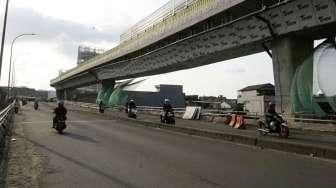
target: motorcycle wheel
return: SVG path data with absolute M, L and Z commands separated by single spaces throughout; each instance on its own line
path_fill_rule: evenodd
M 281 138 L 288 138 L 289 134 L 289 128 L 287 126 L 281 125 L 280 131 L 279 134 Z
M 59 129 L 57 130 L 59 134 L 63 134 L 63 132 L 64 134 L 63 129 Z
M 258 128 L 259 126 L 259 129 L 263 129 L 264 130 L 268 128 L 266 127 L 265 123 L 261 122 L 257 123 L 259 124 Z M 264 131 L 258 130 L 259 134 L 263 136 L 267 135 L 268 134 Z

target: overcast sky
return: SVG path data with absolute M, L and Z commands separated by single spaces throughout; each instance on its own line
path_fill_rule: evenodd
M 10 44 L 14 37 L 23 33 L 36 33 L 38 36 L 25 36 L 17 41 L 14 49 L 13 58 L 15 62 L 15 85 L 20 86 L 25 86 L 40 89 L 51 89 L 49 85 L 50 80 L 58 75 L 58 70 L 65 70 L 74 67 L 76 63 L 78 45 L 83 44 L 106 49 L 110 49 L 118 44 L 120 34 L 137 22 L 167 2 L 169 0 L 143 0 L 139 1 L 133 0 L 114 1 L 108 0 L 82 1 L 66 0 L 11 0 L 8 19 L 4 63 L 2 68 L 1 85 L 7 84 Z M 150 77 L 136 89 L 141 90 L 154 90 L 154 85 L 163 84 L 182 84 L 186 94 L 210 95 L 223 95 L 232 98 L 236 98 L 238 90 L 251 84 L 274 83 L 271 59 L 264 53 L 235 59 L 201 67 Z M 5 0 L 0 0 L 0 35 L 2 31 L 3 14 L 5 7 Z

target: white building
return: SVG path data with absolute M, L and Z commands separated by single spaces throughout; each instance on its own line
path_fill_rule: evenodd
M 244 110 L 248 111 L 248 112 L 257 114 L 258 115 L 264 115 L 264 112 L 265 114 L 267 108 L 267 104 L 272 101 L 273 102 L 274 102 L 275 88 L 273 84 L 267 83 L 269 84 L 265 84 L 249 86 L 240 90 L 239 91 L 238 99 L 238 103 L 244 104 Z
M 48 100 L 56 99 L 56 91 L 50 90 L 48 92 Z

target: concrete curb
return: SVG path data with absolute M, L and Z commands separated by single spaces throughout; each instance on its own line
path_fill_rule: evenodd
M 313 145 L 294 143 L 281 142 L 281 140 L 275 140 L 264 138 L 260 138 L 252 136 L 234 134 L 228 133 L 218 132 L 203 130 L 192 128 L 181 127 L 177 126 L 165 125 L 158 123 L 135 120 L 131 121 L 127 120 L 126 121 L 135 123 L 140 124 L 147 127 L 151 127 L 164 129 L 168 130 L 187 134 L 205 137 L 227 141 L 242 144 L 271 149 L 292 153 L 300 154 L 329 159 L 336 159 L 336 149 L 334 148 L 321 147 Z M 123 117 L 119 119 L 125 121 Z
M 323 158 L 336 160 L 336 148 L 323 147 L 315 145 L 304 144 L 283 142 L 280 140 L 276 140 L 265 137 L 261 138 L 258 136 L 241 135 L 229 133 L 221 132 L 210 131 L 206 130 L 187 127 L 182 127 L 174 125 L 169 125 L 163 124 L 156 122 L 152 122 L 135 119 L 132 119 L 125 117 L 116 116 L 112 114 L 112 110 L 104 114 L 109 115 L 114 118 L 123 121 L 125 121 L 148 127 L 165 129 L 171 131 L 193 135 L 222 140 L 226 141 L 258 147 L 272 149 L 286 152 Z M 74 111 L 82 111 L 91 113 L 100 114 L 96 109 L 89 109 L 78 108 L 74 109 L 68 109 Z

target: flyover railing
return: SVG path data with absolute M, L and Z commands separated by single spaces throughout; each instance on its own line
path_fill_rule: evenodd
M 7 151 L 8 153 L 7 141 L 6 141 L 8 136 L 10 135 L 11 127 L 10 121 L 11 121 L 13 114 L 14 103 L 12 103 L 4 109 L 0 111 L 0 175 L 1 177 L 4 173 L 5 167 L 4 169 L 5 163 L 4 156 L 5 158 Z
M 201 112 L 201 116 L 219 116 L 224 117 L 233 113 L 237 113 L 246 114 L 243 116 L 249 119 L 257 119 L 261 117 L 261 116 L 256 113 L 239 112 L 230 110 L 223 110 L 217 109 L 219 110 L 206 109 L 202 109 Z M 68 105 L 77 106 L 83 108 L 91 109 L 95 109 L 97 110 L 99 109 L 99 105 L 92 103 L 77 102 L 71 101 L 64 102 Z M 163 108 L 161 107 L 141 106 L 137 106 L 137 110 L 141 112 L 152 114 L 159 114 Z M 125 108 L 125 106 L 119 105 L 114 105 L 116 106 L 109 107 L 105 107 L 106 110 L 116 110 L 123 111 Z M 177 115 L 177 117 L 182 117 L 186 109 L 187 108 L 174 108 L 174 111 Z
M 99 105 L 92 103 L 76 102 L 70 101 L 66 101 L 65 103 L 70 105 L 77 106 L 85 108 L 88 108 L 99 109 Z M 137 106 L 137 109 L 141 111 L 149 111 L 158 112 L 162 110 L 162 107 L 158 107 L 142 106 Z M 119 105 L 116 105 L 112 106 L 106 106 L 105 109 L 113 109 L 122 110 L 126 107 L 125 106 Z M 185 109 L 186 108 L 174 108 L 174 111 L 178 113 L 184 113 Z
M 8 133 L 8 123 L 11 118 L 13 114 L 13 109 L 15 105 L 15 102 L 12 103 L 0 112 L 0 136 L 2 137 Z
M 301 114 L 283 114 L 288 121 L 295 122 L 300 127 L 304 127 L 326 131 L 336 131 L 336 127 L 333 125 L 336 125 L 336 117 L 334 114 L 326 119 L 321 118 L 313 117 L 313 115 L 304 116 Z M 257 113 L 243 111 L 243 112 L 228 110 L 216 109 L 201 109 L 201 117 L 205 117 L 205 119 L 211 119 L 215 117 L 222 117 L 224 118 L 233 113 L 238 113 L 243 114 L 244 118 L 253 120 L 257 120 L 264 117 L 264 115 Z M 157 115 L 161 113 L 162 107 L 137 106 L 138 110 L 140 113 Z M 93 109 L 98 111 L 99 107 L 97 104 L 89 103 L 66 101 L 66 104 L 88 109 L 92 110 Z M 176 117 L 182 117 L 185 111 L 185 108 L 174 108 Z M 107 107 L 106 110 L 117 110 L 121 111 L 124 110 L 124 106 L 114 106 L 112 107 Z M 327 126 L 321 126 L 325 124 Z

